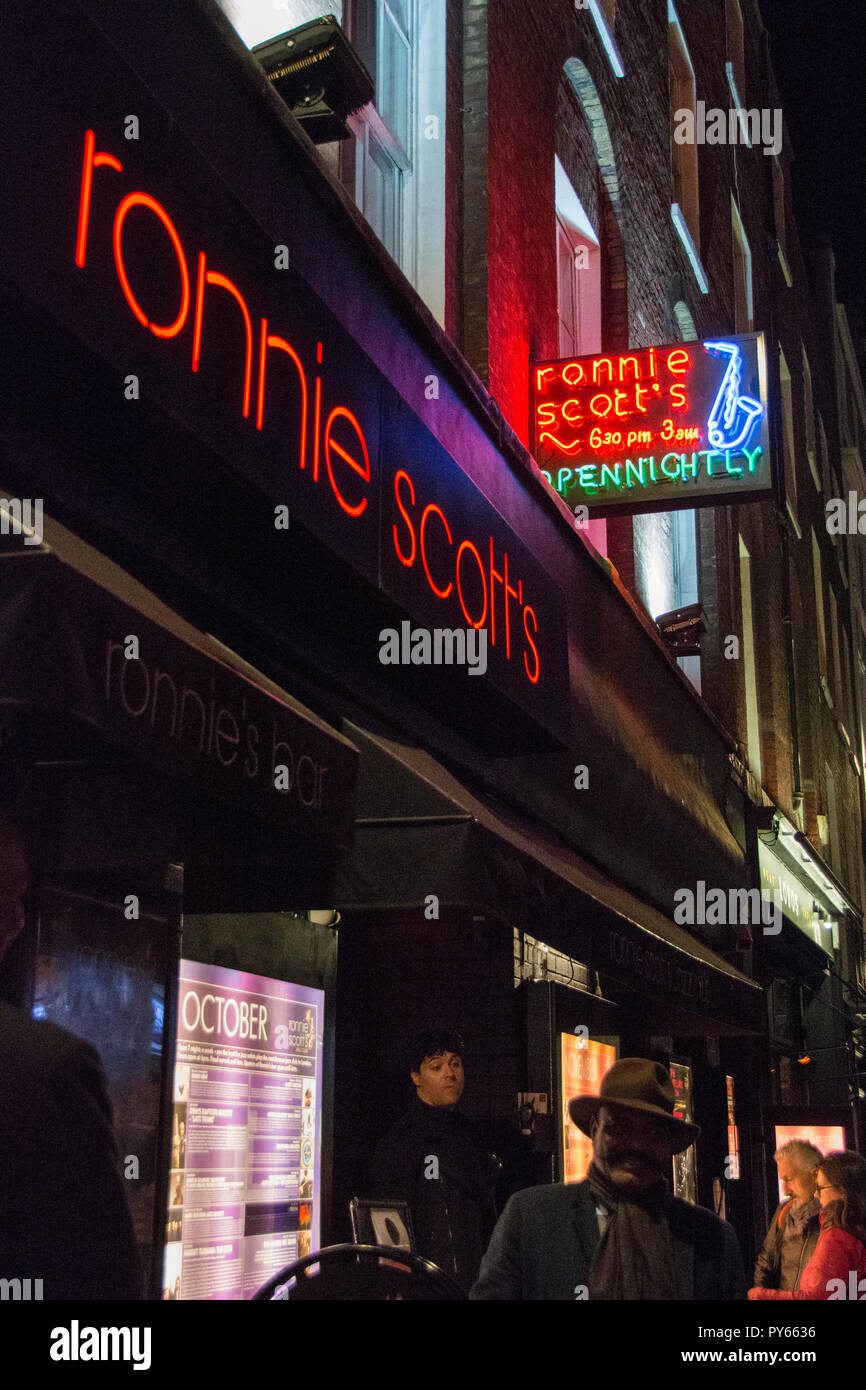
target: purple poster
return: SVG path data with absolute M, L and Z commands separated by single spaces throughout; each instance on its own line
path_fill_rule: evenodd
M 324 992 L 244 972 L 182 960 L 180 964 L 177 1047 L 174 1080 L 169 1196 L 162 1299 L 249 1299 L 272 1275 L 319 1245 L 321 1156 L 320 1097 Z

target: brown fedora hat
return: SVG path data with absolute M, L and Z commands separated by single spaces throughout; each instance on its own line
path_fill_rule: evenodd
M 592 1122 L 602 1105 L 643 1114 L 669 1122 L 672 1155 L 687 1149 L 700 1135 L 700 1126 L 679 1119 L 674 1113 L 675 1094 L 670 1074 L 662 1064 L 641 1058 L 623 1058 L 614 1063 L 601 1082 L 600 1095 L 579 1097 L 569 1101 L 569 1113 L 574 1123 L 585 1135 L 590 1135 Z

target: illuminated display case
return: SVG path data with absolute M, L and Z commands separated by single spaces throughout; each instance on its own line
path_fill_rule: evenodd
M 570 1100 L 580 1096 L 597 1095 L 604 1077 L 617 1058 L 617 1038 L 595 1038 L 563 1032 L 560 1036 L 560 1081 L 559 1090 L 560 1112 L 559 1140 L 562 1182 L 578 1182 L 585 1178 L 592 1159 L 592 1142 L 572 1122 L 568 1109 Z
M 697 1202 L 697 1178 L 695 1145 L 673 1156 L 673 1195 L 693 1204 Z M 672 1060 L 669 1067 L 676 1097 L 674 1111 L 675 1116 L 687 1122 L 693 1122 L 692 1083 L 692 1069 L 690 1065 Z

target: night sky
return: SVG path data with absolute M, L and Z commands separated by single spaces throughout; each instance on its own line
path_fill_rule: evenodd
M 837 258 L 837 297 L 845 303 L 855 338 L 866 339 L 866 0 L 758 0 L 771 39 L 771 53 L 794 150 L 794 200 L 801 241 L 806 246 L 829 236 Z

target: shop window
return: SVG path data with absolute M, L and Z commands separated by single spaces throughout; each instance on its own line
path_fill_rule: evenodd
M 756 649 L 753 620 L 753 591 L 750 553 L 741 535 L 739 535 L 740 581 L 742 616 L 742 651 L 745 688 L 747 761 L 759 784 L 761 780 L 761 763 L 760 730 L 756 660 Z
M 675 9 L 668 0 L 668 61 L 673 193 L 673 202 L 679 210 L 696 258 L 700 253 L 698 155 L 695 139 L 678 141 L 675 133 L 684 129 L 681 118 L 677 121 L 677 113 L 688 111 L 692 112 L 691 129 L 693 137 L 695 129 L 696 88 L 694 71 Z
M 731 202 L 733 259 L 734 303 L 735 332 L 740 333 L 752 332 L 753 324 L 752 257 L 739 210 L 732 195 Z
M 557 239 L 559 351 L 562 356 L 590 355 L 601 351 L 601 252 L 598 238 L 574 189 L 559 159 L 555 157 L 555 176 Z
M 799 540 L 803 538 L 797 515 L 798 509 L 792 380 L 791 375 L 784 353 L 780 347 L 779 359 L 780 365 L 780 401 L 781 405 L 784 463 L 785 499 L 788 515 Z

